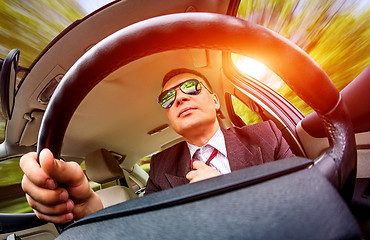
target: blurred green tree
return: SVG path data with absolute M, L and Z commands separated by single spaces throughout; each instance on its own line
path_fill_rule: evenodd
M 20 66 L 28 67 L 38 55 L 50 42 L 55 37 L 74 21 L 84 16 L 80 6 L 76 0 L 44 0 L 40 1 L 36 0 L 8 0 L 4 1 L 0 1 L 0 39 L 1 43 L 0 48 L 0 58 L 5 58 L 8 53 L 11 49 L 17 48 L 21 50 Z
M 369 65 L 370 61 L 370 20 L 370 3 L 365 3 L 358 0 L 292 0 L 288 1 L 282 0 L 242 0 L 241 4 L 238 11 L 238 17 L 248 20 L 250 22 L 262 25 L 280 34 L 295 43 L 308 53 L 324 70 L 329 76 L 334 83 L 338 90 L 341 90 Z M 313 110 L 305 103 L 285 84 L 274 84 L 280 87 L 274 88 L 297 107 L 306 115 Z M 260 80 L 267 84 L 281 80 L 275 75 L 268 73 Z

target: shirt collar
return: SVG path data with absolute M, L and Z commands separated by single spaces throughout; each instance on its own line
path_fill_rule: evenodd
M 187 141 L 187 146 L 188 146 L 191 158 L 192 158 L 194 154 L 196 151 L 197 150 L 207 145 L 209 145 L 215 148 L 226 157 L 227 157 L 227 153 L 226 149 L 225 140 L 223 133 L 219 127 L 217 131 L 214 135 L 204 146 L 200 147 L 197 146 L 189 143 Z

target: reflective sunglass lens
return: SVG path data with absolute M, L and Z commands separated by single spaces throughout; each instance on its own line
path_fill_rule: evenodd
M 183 93 L 191 95 L 196 95 L 200 93 L 201 89 L 201 84 L 199 81 L 192 79 L 194 80 L 189 80 L 182 83 L 181 83 L 173 88 L 166 91 L 165 91 L 160 95 L 159 100 L 160 105 L 164 108 L 170 108 L 172 105 L 176 97 L 176 88 L 179 87 Z
M 159 103 L 160 103 L 160 104 L 163 108 L 167 108 L 171 107 L 171 106 L 174 101 L 176 95 L 176 91 L 173 89 L 170 90 L 166 93 L 165 94 L 161 99 Z
M 183 83 L 180 87 L 180 88 L 184 93 L 189 94 L 194 94 L 196 91 L 196 85 L 194 81 L 187 81 Z

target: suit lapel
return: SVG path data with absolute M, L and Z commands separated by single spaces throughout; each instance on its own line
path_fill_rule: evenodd
M 263 163 L 262 159 L 261 150 L 259 147 L 257 148 L 252 147 L 248 148 L 236 135 L 235 133 L 230 130 L 226 130 L 222 129 L 224 134 L 227 153 L 231 171 L 233 171 Z
M 171 174 L 167 173 L 165 175 L 171 187 L 175 187 L 181 185 L 189 183 L 185 176 L 191 170 L 190 167 L 190 153 L 186 144 L 186 142 L 184 142 L 180 148 L 177 155 L 172 161 L 176 161 L 177 158 L 177 167 L 176 172 L 175 174 Z
M 261 150 L 259 147 L 253 147 L 241 141 L 238 137 L 234 132 L 230 130 L 226 130 L 221 128 L 225 138 L 226 149 L 231 171 L 233 171 L 260 164 L 263 164 Z M 172 159 L 169 161 L 177 161 L 177 165 L 176 172 L 169 173 L 165 173 L 165 176 L 169 184 L 173 187 L 189 183 L 185 176 L 190 170 L 190 153 L 185 141 L 178 146 L 177 154 L 172 155 Z

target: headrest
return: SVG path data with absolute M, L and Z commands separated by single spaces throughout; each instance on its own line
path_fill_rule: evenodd
M 120 179 L 124 177 L 123 171 L 119 165 L 118 161 L 114 157 L 108 150 L 104 149 L 100 149 L 87 155 L 85 159 L 86 173 L 89 179 L 93 181 L 101 184 L 115 180 Z

